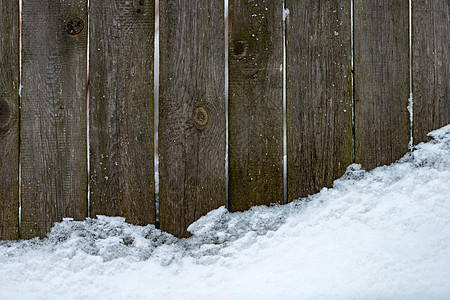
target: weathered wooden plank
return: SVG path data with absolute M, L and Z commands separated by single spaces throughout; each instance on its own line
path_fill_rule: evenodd
M 413 82 L 414 104 L 414 141 L 416 144 L 428 140 L 426 133 L 450 123 L 450 55 L 449 51 L 450 47 L 450 26 L 449 17 L 450 1 L 440 0 L 422 0 L 413 2 Z
M 153 88 L 153 76 L 155 5 L 154 0 L 138 1 L 114 0 L 90 1 L 90 172 L 91 196 L 91 216 L 104 215 L 125 217 L 127 222 L 140 225 L 144 225 L 155 222 L 154 193 L 154 168 L 153 151 L 154 147 Z
M 18 1 L 12 0 L 6 0 L 0 2 L 0 70 L 0 165 L 3 169 L 0 173 L 0 240 L 13 240 L 18 238 L 19 184 L 18 164 L 19 150 L 18 94 L 19 90 L 19 8 Z
M 274 203 L 283 203 L 283 99 L 282 95 L 283 43 L 282 1 L 266 1 L 262 0 L 250 1 L 242 1 L 230 0 L 229 5 L 229 116 L 229 208 L 233 211 L 248 209 L 252 206 Z
M 354 0 L 355 70 L 355 134 L 356 162 L 361 163 L 364 168 L 368 169 L 391 163 L 403 156 L 408 150 L 408 144 L 410 140 L 410 124 L 408 108 L 409 86 L 409 15 L 408 0 L 377 0 Z
M 287 115 L 288 169 L 288 197 L 289 201 L 315 193 L 325 186 L 329 186 L 345 172 L 347 166 L 352 163 L 352 96 L 351 67 L 351 9 L 349 1 L 301 1 L 291 0 L 286 3 L 290 11 L 287 21 Z
M 224 19 L 223 2 L 219 0 L 208 1 L 204 0 L 195 1 L 169 0 L 160 2 L 160 116 L 159 120 L 160 188 L 160 220 L 161 228 L 177 236 L 186 236 L 188 225 L 209 211 L 225 204 L 225 104 L 224 69 L 225 65 L 224 44 Z
M 54 222 L 59 221 L 64 217 L 71 217 L 82 220 L 87 214 L 86 106 L 87 70 L 87 0 L 46 1 L 30 0 L 23 2 L 23 65 L 23 86 L 21 106 L 21 155 L 22 177 L 22 238 L 42 237 L 49 231 Z

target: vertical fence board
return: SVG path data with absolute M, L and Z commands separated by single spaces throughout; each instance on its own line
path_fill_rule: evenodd
M 282 93 L 283 36 L 282 21 L 282 1 L 243 1 L 229 0 L 229 26 L 230 30 L 229 61 L 229 187 L 230 202 L 229 207 L 232 211 L 248 209 L 252 206 L 274 203 L 283 203 L 283 100 Z
M 408 145 L 410 138 L 410 125 L 408 108 L 409 88 L 409 15 L 408 0 L 377 1 L 369 0 L 355 0 L 355 25 L 354 29 L 355 43 L 355 132 L 356 162 L 361 163 L 364 168 L 369 169 L 382 165 L 391 163 L 403 156 L 408 150 Z
M 352 93 L 351 70 L 351 12 L 350 1 L 287 1 L 290 12 L 287 22 L 287 99 L 288 163 L 288 197 L 289 201 L 315 193 L 325 186 L 329 186 L 345 172 L 347 166 L 352 163 Z
M 105 0 L 103 1 L 91 1 L 90 6 L 90 160 L 91 216 L 104 215 L 125 217 L 127 222 L 140 225 L 155 223 L 154 195 L 154 166 L 153 151 L 154 147 L 153 100 L 153 77 L 155 4 L 154 0 L 146 1 Z
M 159 125 L 160 181 L 160 223 L 162 229 L 179 236 L 187 236 L 186 229 L 188 225 L 211 210 L 225 204 L 225 105 L 224 69 L 225 65 L 224 52 L 224 20 L 223 1 L 218 0 L 210 1 L 202 0 L 196 1 L 169 0 L 160 2 L 160 63 L 160 121 Z
M 12 0 L 0 1 L 0 33 L 2 38 L 0 40 L 0 92 L 0 164 L 2 168 L 2 172 L 0 172 L 0 240 L 12 240 L 18 238 L 18 210 L 19 204 L 18 187 L 18 158 L 19 154 L 18 107 L 19 75 L 19 10 L 18 1 Z
M 86 217 L 87 201 L 86 128 L 86 112 L 87 6 L 85 0 L 47 1 L 30 0 L 23 3 L 23 85 L 21 111 L 22 200 L 22 238 L 29 238 L 46 235 L 54 222 L 59 221 L 64 217 L 72 217 L 76 219 L 82 219 Z
M 430 0 L 413 1 L 413 81 L 414 103 L 414 141 L 416 144 L 427 140 L 426 133 L 450 123 L 450 61 L 449 57 L 450 41 L 450 31 L 449 12 L 450 2 L 443 0 Z

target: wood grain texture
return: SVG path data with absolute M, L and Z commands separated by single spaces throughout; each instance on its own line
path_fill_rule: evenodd
M 287 22 L 287 105 L 288 157 L 288 201 L 316 193 L 325 186 L 330 187 L 333 181 L 342 176 L 346 169 L 352 162 L 352 96 L 351 67 L 351 12 L 350 1 L 288 1 L 287 6 L 291 10 Z
M 427 133 L 450 123 L 450 35 L 450 23 L 449 19 L 450 1 L 442 0 L 413 1 L 413 73 L 414 123 L 414 140 L 415 144 L 428 140 Z
M 47 1 L 30 0 L 23 3 L 23 86 L 21 112 L 22 210 L 22 238 L 43 237 L 50 229 L 54 222 L 61 221 L 63 217 L 72 217 L 78 220 L 85 219 L 87 212 L 86 110 L 87 66 L 87 5 L 85 0 Z
M 91 1 L 90 6 L 90 171 L 91 197 L 91 216 L 102 215 L 125 217 L 127 222 L 139 225 L 144 225 L 155 222 L 154 193 L 154 150 L 153 84 L 155 4 L 153 0 L 128 1 L 124 0 Z
M 186 228 L 193 222 L 211 210 L 225 204 L 225 103 L 224 70 L 225 64 L 224 45 L 224 19 L 223 2 L 219 0 L 208 1 L 204 0 L 194 1 L 169 0 L 160 2 L 160 116 L 159 120 L 160 188 L 160 228 L 180 237 L 187 236 Z
M 229 207 L 231 211 L 245 210 L 256 205 L 268 205 L 272 203 L 283 203 L 283 98 L 282 93 L 283 79 L 282 75 L 283 53 L 282 1 L 266 1 L 262 0 L 250 1 L 242 1 L 230 0 L 229 5 L 229 124 Z
M 19 200 L 19 176 L 18 172 L 19 142 L 18 94 L 19 90 L 19 9 L 18 1 L 12 0 L 5 0 L 0 2 L 0 80 L 0 165 L 3 169 L 0 173 L 0 240 L 13 240 L 18 239 L 18 228 L 19 220 L 18 216 Z
M 408 150 L 408 144 L 410 140 L 410 124 L 408 108 L 409 86 L 409 15 L 408 0 L 376 0 L 354 0 L 355 22 L 354 32 L 355 40 L 355 133 L 356 163 L 360 163 L 366 169 L 371 169 L 378 166 L 392 163 L 403 156 Z

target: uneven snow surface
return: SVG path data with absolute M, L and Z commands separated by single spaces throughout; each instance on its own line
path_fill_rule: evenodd
M 190 226 L 192 238 L 179 240 L 150 226 L 142 227 L 129 225 L 121 218 L 100 217 L 81 222 L 67 220 L 57 224 L 46 239 L 15 242 L 0 242 L 0 299 L 450 299 L 450 125 L 431 133 L 434 141 L 416 146 L 415 151 L 393 165 L 381 167 L 369 172 L 362 170 L 359 165 L 352 165 L 341 179 L 334 182 L 333 188 L 323 190 L 317 194 L 285 206 L 257 207 L 245 213 L 229 213 L 223 208 L 217 209 Z

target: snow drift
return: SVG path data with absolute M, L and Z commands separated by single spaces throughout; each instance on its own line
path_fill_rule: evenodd
M 193 236 L 187 239 L 178 239 L 149 225 L 144 227 L 128 225 L 123 218 L 100 217 L 79 222 L 68 219 L 56 224 L 46 239 L 15 242 L 0 242 L 0 299 L 261 299 L 448 299 L 450 292 L 450 125 L 430 133 L 432 141 L 418 145 L 413 151 L 394 164 L 366 172 L 358 165 L 350 165 L 344 177 L 335 181 L 331 189 L 324 188 L 320 193 L 284 206 L 256 207 L 244 213 L 229 213 L 223 207 L 213 211 L 189 227 Z

